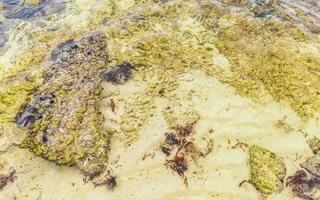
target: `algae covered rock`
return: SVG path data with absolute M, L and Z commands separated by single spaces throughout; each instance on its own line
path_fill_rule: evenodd
M 301 167 L 308 171 L 310 173 L 315 176 L 320 177 L 320 158 L 318 157 L 311 157 L 306 160 L 306 161 L 301 164 Z
M 102 128 L 103 117 L 99 111 L 100 100 L 98 91 L 101 91 L 101 81 L 100 74 L 106 67 L 107 58 L 106 51 L 106 39 L 103 34 L 97 33 L 78 40 L 69 40 L 58 45 L 51 53 L 51 64 L 43 77 L 44 81 L 30 96 L 30 99 L 17 116 L 16 121 L 19 126 L 28 126 L 29 133 L 20 146 L 28 148 L 37 155 L 63 165 L 74 165 L 79 167 L 85 175 L 94 176 L 104 171 L 108 156 L 109 142 L 110 135 Z
M 307 142 L 310 148 L 313 152 L 315 154 L 317 154 L 320 150 L 320 140 L 318 138 L 314 137 L 314 138 L 309 139 Z
M 272 152 L 264 148 L 255 145 L 250 147 L 249 151 L 250 157 L 251 177 L 250 181 L 261 193 L 265 194 L 269 194 L 282 191 L 283 187 L 283 181 L 286 174 L 286 169 L 284 164 L 281 159 Z

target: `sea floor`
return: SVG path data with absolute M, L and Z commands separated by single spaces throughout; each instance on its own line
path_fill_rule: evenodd
M 231 200 L 266 199 L 270 200 L 297 199 L 320 199 L 320 180 L 318 154 L 320 147 L 320 114 L 320 18 L 318 14 L 320 7 L 318 1 L 226 0 L 218 1 L 192 0 L 188 1 L 124 0 L 117 1 L 81 0 L 10 1 L 2 0 L 0 4 L 0 199 L 49 199 L 107 199 L 113 200 L 138 199 L 159 200 L 212 199 Z M 75 46 L 75 53 L 80 59 L 69 58 L 71 50 L 56 54 L 56 50 L 67 48 L 69 44 L 80 44 L 82 39 L 99 33 L 107 46 L 87 55 Z M 99 116 L 98 121 L 93 124 L 83 122 L 65 106 L 65 101 L 73 108 L 80 104 L 87 109 L 79 115 L 81 119 Z M 37 95 L 50 91 L 55 94 L 51 107 L 36 102 Z M 25 105 L 32 105 L 40 111 L 19 123 L 19 117 L 26 113 Z M 106 55 L 105 71 L 100 74 L 101 63 L 92 62 L 96 57 L 101 59 L 101 55 Z M 96 175 L 89 174 L 95 158 L 102 170 Z M 89 83 L 79 81 L 73 77 L 88 78 L 89 74 L 93 80 Z M 94 138 L 93 144 L 82 147 L 83 143 L 90 136 Z M 94 100 L 94 111 L 88 111 L 91 105 L 88 96 Z M 66 80 L 78 83 L 77 88 L 72 88 Z M 101 152 L 100 144 L 107 146 L 108 152 Z M 90 42 L 83 45 L 84 51 L 91 48 Z M 110 176 L 115 178 L 116 183 L 110 185 Z M 305 173 L 306 177 L 298 177 L 298 172 Z M 55 55 L 60 56 L 61 62 L 56 61 Z M 55 129 L 56 119 L 61 123 Z M 87 72 L 79 70 L 89 66 Z M 77 117 L 71 120 L 63 116 Z M 72 128 L 66 122 L 73 121 Z

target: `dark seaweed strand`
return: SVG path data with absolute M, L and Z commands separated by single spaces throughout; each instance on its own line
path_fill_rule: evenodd
M 132 71 L 134 70 L 134 66 L 130 63 L 129 62 L 125 62 L 119 65 L 118 65 L 112 69 L 105 71 L 101 74 L 102 79 L 103 79 L 114 84 L 122 84 L 132 78 Z

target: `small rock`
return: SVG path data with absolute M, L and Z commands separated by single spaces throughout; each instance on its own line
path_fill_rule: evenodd
M 286 174 L 286 169 L 284 164 L 281 159 L 272 152 L 264 148 L 255 145 L 250 147 L 249 151 L 250 157 L 251 177 L 250 181 L 261 193 L 265 194 L 269 194 L 282 191 L 283 187 L 283 181 Z
M 44 15 L 47 15 L 45 16 L 60 12 L 61 11 L 65 8 L 64 4 L 60 3 L 53 3 L 49 4 L 43 8 Z
M 36 7 L 29 7 L 21 8 L 16 10 L 10 11 L 5 14 L 5 17 L 8 19 L 27 19 L 44 15 L 41 12 L 43 8 L 43 6 L 38 6 Z

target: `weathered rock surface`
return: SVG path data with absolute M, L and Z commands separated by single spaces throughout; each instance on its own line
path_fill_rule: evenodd
M 23 107 L 21 112 L 17 116 L 16 123 L 21 126 L 28 126 L 29 134 L 20 146 L 28 148 L 34 153 L 46 159 L 65 165 L 75 165 L 79 167 L 85 175 L 94 176 L 104 171 L 107 160 L 107 156 L 109 147 L 109 135 L 102 127 L 103 117 L 99 111 L 99 95 L 102 90 L 100 86 L 101 82 L 100 74 L 106 66 L 107 55 L 106 52 L 106 40 L 103 34 L 98 33 L 83 38 L 77 41 L 73 40 L 69 40 L 58 45 L 51 53 L 51 66 L 44 75 L 44 82 L 31 96 L 30 101 Z

